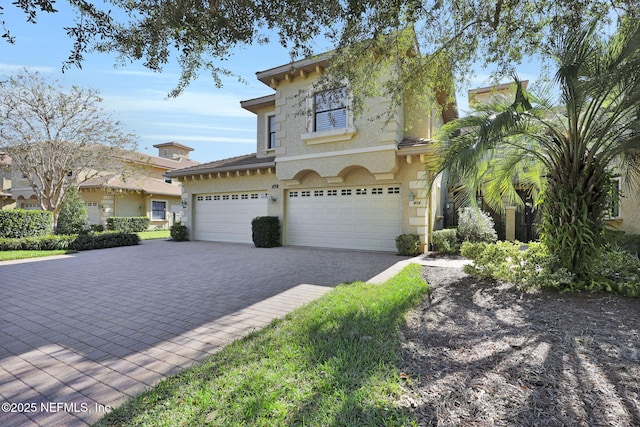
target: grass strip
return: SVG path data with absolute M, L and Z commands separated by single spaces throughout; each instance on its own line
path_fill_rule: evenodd
M 72 253 L 76 253 L 76 251 L 70 250 L 14 250 L 10 251 L 0 251 L 0 261 L 16 260 L 23 259 L 42 257 L 55 255 L 59 255 Z
M 169 239 L 170 237 L 170 231 L 168 230 L 152 230 L 154 231 L 149 231 L 139 232 L 137 233 L 141 240 L 162 239 Z
M 383 285 L 372 285 L 359 282 L 341 285 L 324 296 L 267 327 L 229 345 L 203 362 L 165 380 L 106 415 L 97 425 L 108 426 L 274 426 L 293 425 L 316 426 L 393 426 L 416 425 L 408 414 L 393 403 L 401 392 L 397 370 L 399 342 L 398 328 L 405 312 L 417 303 L 427 290 L 427 285 L 421 277 L 419 265 L 411 265 Z

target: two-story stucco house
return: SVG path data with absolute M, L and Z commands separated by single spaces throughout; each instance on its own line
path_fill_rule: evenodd
M 79 184 L 80 195 L 85 202 L 89 216 L 89 225 L 105 224 L 108 217 L 131 217 L 146 216 L 150 218 L 152 227 L 167 228 L 180 218 L 181 210 L 181 190 L 179 182 L 173 182 L 163 174 L 169 171 L 199 164 L 189 158 L 190 147 L 174 142 L 153 145 L 158 149 L 158 156 L 139 153 L 131 153 L 120 159 L 125 165 L 126 172 L 120 171 L 116 172 L 105 170 L 90 174 L 96 176 L 86 179 L 81 176 L 75 177 Z M 27 179 L 14 167 L 11 193 L 16 202 L 18 208 L 29 209 L 40 209 L 36 197 Z
M 257 73 L 257 79 L 273 90 L 271 94 L 241 102 L 241 107 L 256 114 L 257 122 L 257 153 L 212 162 L 169 172 L 165 176 L 181 180 L 183 195 L 183 223 L 188 226 L 191 239 L 251 243 L 251 221 L 254 217 L 267 215 L 280 217 L 282 227 L 282 244 L 289 245 L 386 251 L 395 251 L 395 238 L 402 233 L 417 233 L 424 244 L 428 243 L 434 223 L 441 220 L 437 191 L 427 194 L 427 171 L 425 164 L 430 152 L 430 141 L 443 118 L 433 104 L 420 106 L 419 114 L 406 114 L 409 99 L 395 111 L 391 122 L 382 118 L 391 106 L 389 100 L 381 97 L 366 99 L 369 109 L 355 118 L 351 109 L 351 96 L 348 83 L 337 87 L 320 87 L 318 83 L 328 64 L 328 55 L 281 66 Z M 447 119 L 456 114 L 452 107 L 443 113 Z

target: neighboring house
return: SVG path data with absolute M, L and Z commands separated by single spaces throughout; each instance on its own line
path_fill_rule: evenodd
M 536 216 L 532 199 L 524 187 L 518 191 L 524 202 L 524 206 L 505 206 L 504 212 L 496 212 L 483 202 L 480 207 L 489 214 L 494 220 L 496 231 L 500 240 L 517 240 L 525 242 L 537 239 Z M 469 106 L 473 108 L 493 102 L 512 102 L 516 89 L 515 82 L 468 90 L 468 98 Z M 446 198 L 446 204 L 444 210 L 445 226 L 449 227 L 457 225 L 458 210 L 463 206 L 457 206 L 453 192 L 454 188 L 449 182 L 449 192 Z M 523 87 L 527 87 L 529 81 L 522 81 Z
M 15 207 L 15 202 L 11 193 L 11 158 L 4 153 L 0 152 L 0 209 L 7 209 Z
M 606 223 L 611 226 L 626 233 L 640 235 L 640 191 L 638 191 L 640 182 L 630 188 L 626 186 L 622 178 L 617 178 L 613 180 L 612 197 L 612 201 Z
M 134 153 L 121 160 L 127 165 L 125 173 L 102 171 L 97 176 L 81 182 L 79 186 L 80 193 L 87 206 L 90 224 L 105 224 L 108 217 L 116 216 L 120 217 L 145 216 L 150 218 L 152 227 L 167 228 L 180 218 L 181 210 L 181 191 L 180 184 L 164 177 L 165 172 L 199 164 L 189 159 L 189 152 L 194 149 L 175 142 L 154 145 L 159 151 L 159 155 L 155 156 L 139 153 Z M 14 186 L 12 193 L 18 208 L 29 209 L 40 209 L 37 200 L 26 179 L 14 170 Z
M 506 206 L 504 212 L 496 212 L 485 204 L 482 205 L 482 209 L 489 213 L 494 220 L 499 240 L 516 240 L 525 242 L 539 238 L 536 226 L 536 211 L 533 206 L 534 202 L 524 187 L 519 192 L 524 202 L 524 206 Z M 612 199 L 606 224 L 631 234 L 640 234 L 640 194 L 636 188 L 629 190 L 619 177 L 618 178 L 613 181 Z M 516 88 L 515 83 L 509 83 L 469 90 L 468 97 L 470 107 L 494 101 L 512 101 Z M 460 206 L 456 206 L 451 193 L 448 193 L 444 213 L 446 226 L 452 226 L 457 224 L 457 211 Z M 527 87 L 528 81 L 523 81 L 523 87 Z
M 419 234 L 423 245 L 430 241 L 430 232 L 435 222 L 441 218 L 436 197 L 427 194 L 427 174 L 425 163 L 429 155 L 432 134 L 443 118 L 433 114 L 435 103 L 420 107 L 424 114 L 407 114 L 401 107 L 387 123 L 383 117 L 390 104 L 388 98 L 367 99 L 369 109 L 356 118 L 351 112 L 349 85 L 325 89 L 317 85 L 330 59 L 327 55 L 257 72 L 257 79 L 275 91 L 269 95 L 241 102 L 242 108 L 254 113 L 257 119 L 257 153 L 212 162 L 169 172 L 166 176 L 181 180 L 183 192 L 183 223 L 188 226 L 191 240 L 251 243 L 251 221 L 254 217 L 267 215 L 280 217 L 282 227 L 282 243 L 288 245 L 390 251 L 395 251 L 395 238 L 402 233 Z M 455 107 L 444 112 L 447 119 L 455 115 Z M 413 99 L 404 98 L 406 109 Z

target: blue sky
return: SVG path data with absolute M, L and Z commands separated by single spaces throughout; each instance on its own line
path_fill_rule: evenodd
M 73 67 L 62 72 L 62 63 L 67 57 L 73 44 L 62 27 L 70 24 L 72 16 L 63 11 L 52 15 L 41 15 L 35 25 L 26 23 L 24 13 L 12 6 L 7 6 L 2 17 L 17 42 L 13 45 L 0 40 L 0 78 L 19 72 L 24 67 L 39 72 L 48 79 L 57 80 L 64 86 L 74 85 L 98 89 L 104 101 L 103 107 L 114 112 L 116 118 L 122 122 L 125 130 L 138 136 L 138 151 L 157 154 L 154 144 L 176 141 L 193 148 L 191 159 L 204 162 L 255 152 L 256 120 L 254 115 L 240 107 L 240 101 L 273 93 L 270 89 L 254 77 L 256 72 L 288 63 L 290 59 L 287 50 L 276 43 L 239 49 L 224 65 L 248 83 L 239 83 L 236 78 L 225 78 L 223 88 L 218 89 L 205 72 L 177 98 L 167 98 L 167 93 L 176 86 L 180 70 L 176 63 L 167 65 L 162 74 L 146 70 L 141 63 L 130 63 L 115 68 L 116 56 L 104 54 L 87 54 L 81 70 Z M 526 64 L 518 70 L 522 79 L 534 79 L 538 65 Z M 471 83 L 475 87 L 487 86 L 487 74 L 480 70 Z M 466 108 L 465 91 L 460 91 L 458 101 L 461 108 Z

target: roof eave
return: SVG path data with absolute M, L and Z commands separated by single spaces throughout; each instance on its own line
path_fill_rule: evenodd
M 323 54 L 316 57 L 301 60 L 256 73 L 257 79 L 266 85 L 273 88 L 277 82 L 287 79 L 287 76 L 292 77 L 301 73 L 310 73 L 316 71 L 320 71 L 328 65 L 329 60 L 332 55 L 330 54 Z
M 239 166 L 226 166 L 207 168 L 195 170 L 178 170 L 165 173 L 165 177 L 176 178 L 181 177 L 202 175 L 215 173 L 244 171 L 270 168 L 274 168 L 276 164 L 275 162 L 267 162 L 243 165 Z

